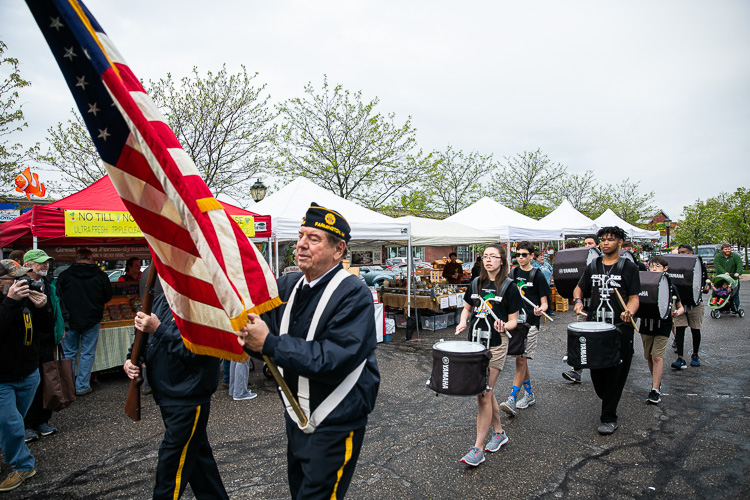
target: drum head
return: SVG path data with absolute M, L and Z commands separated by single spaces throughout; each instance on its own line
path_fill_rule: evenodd
M 670 303 L 671 300 L 669 283 L 666 275 L 662 274 L 658 284 L 657 305 L 660 318 L 666 319 L 669 313 Z
M 465 341 L 440 341 L 433 345 L 433 350 L 458 353 L 473 353 L 485 351 L 486 347 L 480 343 Z
M 602 332 L 614 330 L 616 328 L 611 324 L 603 322 L 590 322 L 582 322 L 572 323 L 567 326 L 568 330 L 581 333 L 590 332 Z

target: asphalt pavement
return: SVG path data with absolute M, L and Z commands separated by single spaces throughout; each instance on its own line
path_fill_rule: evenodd
M 503 425 L 511 441 L 475 469 L 458 462 L 475 440 L 476 402 L 474 397 L 437 396 L 424 386 L 432 368 L 431 349 L 436 340 L 454 338 L 452 329 L 420 332 L 420 342 L 406 342 L 404 329 L 398 329 L 393 341 L 380 344 L 376 352 L 383 380 L 348 497 L 356 499 L 412 499 L 495 498 L 590 499 L 613 498 L 750 499 L 750 318 L 723 315 L 718 319 L 709 318 L 706 307 L 701 348 L 701 366 L 675 372 L 668 367 L 675 358 L 669 342 L 660 405 L 645 404 L 651 383 L 638 334 L 630 375 L 618 410 L 620 427 L 611 437 L 596 433 L 600 405 L 586 370 L 581 384 L 566 383 L 560 374 L 568 368 L 562 361 L 567 342 L 566 325 L 575 320 L 573 312 L 558 312 L 553 323 L 543 323 L 537 356 L 529 364 L 537 402 L 514 418 L 503 417 Z M 122 412 L 129 381 L 117 371 L 98 374 L 93 391 L 50 419 L 60 432 L 29 444 L 37 462 L 37 474 L 16 490 L 1 495 L 8 499 L 135 499 L 150 498 L 163 426 L 152 397 L 144 396 L 143 420 L 134 423 Z M 260 397 L 249 401 L 233 401 L 221 387 L 213 398 L 208 433 L 230 498 L 289 499 L 286 477 L 285 437 L 281 404 L 273 382 L 263 376 L 257 360 L 249 385 Z M 499 402 L 506 398 L 510 390 L 514 364 L 510 358 L 495 388 Z M 750 286 L 745 285 L 740 294 L 750 313 Z M 0 474 L 4 478 L 10 470 L 3 459 Z M 688 329 L 685 345 L 689 355 L 692 338 Z M 189 488 L 183 498 L 194 498 Z

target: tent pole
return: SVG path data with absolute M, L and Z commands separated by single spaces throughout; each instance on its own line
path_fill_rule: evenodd
M 33 238 L 32 249 L 38 249 L 38 239 L 35 235 Z

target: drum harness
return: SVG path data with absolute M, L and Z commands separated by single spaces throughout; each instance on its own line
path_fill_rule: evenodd
M 588 265 L 591 267 L 592 282 L 592 286 L 597 286 L 599 289 L 599 295 L 600 301 L 595 313 L 596 320 L 614 325 L 614 311 L 610 302 L 610 296 L 613 290 L 609 286 L 616 280 L 614 276 L 621 277 L 626 258 L 620 257 L 610 270 L 608 274 L 604 272 L 603 257 L 599 256 Z
M 497 296 L 494 289 L 483 289 L 482 291 L 487 293 L 483 298 L 479 293 L 479 278 L 475 278 L 471 283 L 472 291 L 471 298 L 480 301 L 479 309 L 474 314 L 477 319 L 474 323 L 472 331 L 472 341 L 481 343 L 485 340 L 488 350 L 490 346 L 491 332 L 492 328 L 487 317 L 488 312 L 497 322 L 499 319 L 492 310 L 492 306 L 487 302 L 502 302 L 506 289 L 514 282 L 508 278 L 504 279 Z M 485 330 L 479 327 L 479 319 L 483 319 L 488 329 Z M 511 332 L 506 331 L 507 338 L 512 338 Z
M 298 377 L 298 390 L 297 394 L 300 407 L 308 418 L 308 424 L 302 427 L 285 393 L 281 393 L 287 412 L 291 418 L 304 433 L 312 434 L 316 428 L 343 400 L 355 385 L 365 366 L 367 359 L 365 359 L 350 373 L 340 383 L 311 414 L 310 409 L 310 397 L 309 378 L 301 376 Z M 327 284 L 314 313 L 306 338 L 308 342 L 313 340 L 320 318 L 332 295 L 345 278 L 353 275 L 341 268 Z M 304 276 L 295 284 L 284 311 L 280 327 L 280 335 L 288 334 L 290 316 L 297 289 L 303 281 Z M 279 366 L 279 371 L 283 375 L 283 369 Z

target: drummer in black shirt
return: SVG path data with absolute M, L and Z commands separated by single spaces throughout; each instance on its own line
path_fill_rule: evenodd
M 489 391 L 477 396 L 478 407 L 476 441 L 461 461 L 471 466 L 477 466 L 485 460 L 484 451 L 496 452 L 509 441 L 500 421 L 500 410 L 493 388 L 506 359 L 508 342 L 507 331 L 513 331 L 517 325 L 519 311 L 522 306 L 518 288 L 510 282 L 500 302 L 491 301 L 492 309 L 498 320 L 488 314 L 488 320 L 491 326 L 490 341 L 490 351 L 492 355 L 489 367 Z M 469 325 L 470 316 L 473 321 L 485 321 L 472 314 L 479 305 L 479 301 L 471 298 L 476 281 L 476 292 L 485 299 L 498 293 L 508 275 L 509 265 L 505 248 L 498 244 L 493 244 L 485 248 L 480 276 L 468 287 L 464 297 L 465 304 L 460 321 L 456 328 L 457 335 L 473 326 L 473 322 Z M 491 424 L 493 428 L 490 440 L 485 447 L 484 442 Z
M 602 400 L 601 423 L 596 430 L 603 435 L 612 434 L 618 427 L 616 411 L 628 376 L 633 354 L 633 340 L 634 336 L 633 315 L 638 311 L 641 288 L 638 268 L 634 263 L 624 258 L 620 262 L 619 248 L 625 237 L 625 232 L 617 226 L 601 228 L 597 234 L 603 255 L 587 266 L 573 293 L 575 314 L 581 314 L 583 307 L 582 298 L 591 293 L 591 304 L 587 320 L 604 322 L 615 325 L 620 335 L 621 363 L 611 368 L 591 369 L 591 377 L 597 396 Z M 625 303 L 625 308 L 618 297 L 617 292 Z

